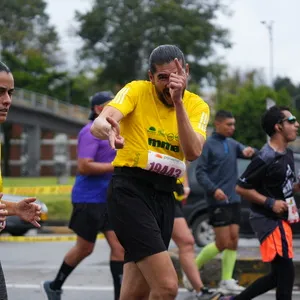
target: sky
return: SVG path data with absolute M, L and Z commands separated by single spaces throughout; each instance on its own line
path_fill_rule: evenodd
M 231 17 L 220 15 L 216 22 L 230 31 L 230 39 L 233 45 L 231 49 L 225 50 L 218 48 L 217 55 L 223 57 L 225 62 L 233 69 L 239 68 L 246 71 L 254 68 L 263 70 L 267 82 L 271 81 L 270 44 L 269 39 L 270 35 L 266 26 L 260 22 L 265 20 L 268 25 L 272 21 L 273 35 L 273 78 L 277 76 L 285 76 L 289 77 L 296 83 L 300 83 L 300 68 L 299 64 L 300 60 L 299 18 L 300 4 L 300 0 L 224 0 L 229 6 L 232 13 Z M 71 67 L 75 65 L 75 50 L 80 47 L 80 39 L 75 37 L 70 34 L 70 29 L 76 28 L 77 24 L 74 20 L 75 11 L 85 12 L 91 8 L 91 4 L 94 0 L 46 0 L 47 4 L 47 12 L 50 17 L 50 23 L 55 26 L 61 39 L 61 45 L 66 55 L 67 64 Z

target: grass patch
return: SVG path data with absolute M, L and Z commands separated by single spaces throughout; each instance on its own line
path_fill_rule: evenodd
M 47 205 L 48 209 L 48 220 L 51 221 L 57 220 L 62 221 L 68 221 L 70 217 L 72 208 L 71 198 L 71 194 L 49 195 L 41 194 L 37 194 L 36 197 Z M 57 185 L 57 177 L 21 177 L 23 178 L 15 177 L 7 177 L 3 179 L 3 187 L 23 187 L 46 186 L 53 186 Z M 68 181 L 67 185 L 73 185 L 75 177 L 70 177 Z
M 49 186 L 58 185 L 56 177 L 4 177 L 3 180 L 3 185 L 6 187 L 13 187 L 18 186 L 22 187 L 41 186 Z M 75 177 L 69 177 L 69 179 L 66 185 L 73 185 L 74 183 Z
M 51 221 L 68 221 L 71 215 L 72 207 L 71 198 L 70 200 L 70 195 L 41 195 L 41 196 L 37 198 L 39 199 L 47 205 L 48 209 L 48 220 Z

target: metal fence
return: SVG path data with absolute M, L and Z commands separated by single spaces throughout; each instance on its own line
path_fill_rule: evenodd
M 70 119 L 86 122 L 88 115 L 90 110 L 85 107 L 70 104 L 45 95 L 26 90 L 22 89 L 16 89 L 14 93 L 13 100 L 13 104 L 28 107 L 53 114 L 63 118 Z

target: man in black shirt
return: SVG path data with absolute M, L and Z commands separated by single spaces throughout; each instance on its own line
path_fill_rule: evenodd
M 264 114 L 261 121 L 263 129 L 270 137 L 269 143 L 264 146 L 239 179 L 237 184 L 236 191 L 245 199 L 251 202 L 251 206 L 250 223 L 260 242 L 260 246 L 262 261 L 271 263 L 271 272 L 255 281 L 243 292 L 236 296 L 221 297 L 222 300 L 245 300 L 252 299 L 272 289 L 276 288 L 276 300 L 291 300 L 294 277 L 292 234 L 290 224 L 299 221 L 298 211 L 292 193 L 300 191 L 300 185 L 296 181 L 293 153 L 288 147 L 288 143 L 296 140 L 299 124 L 288 108 L 284 107 L 273 106 Z

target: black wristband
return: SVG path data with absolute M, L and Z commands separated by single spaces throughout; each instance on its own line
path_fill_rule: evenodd
M 273 207 L 275 203 L 275 199 L 269 197 L 265 200 L 264 205 L 264 207 L 267 209 L 272 211 Z

